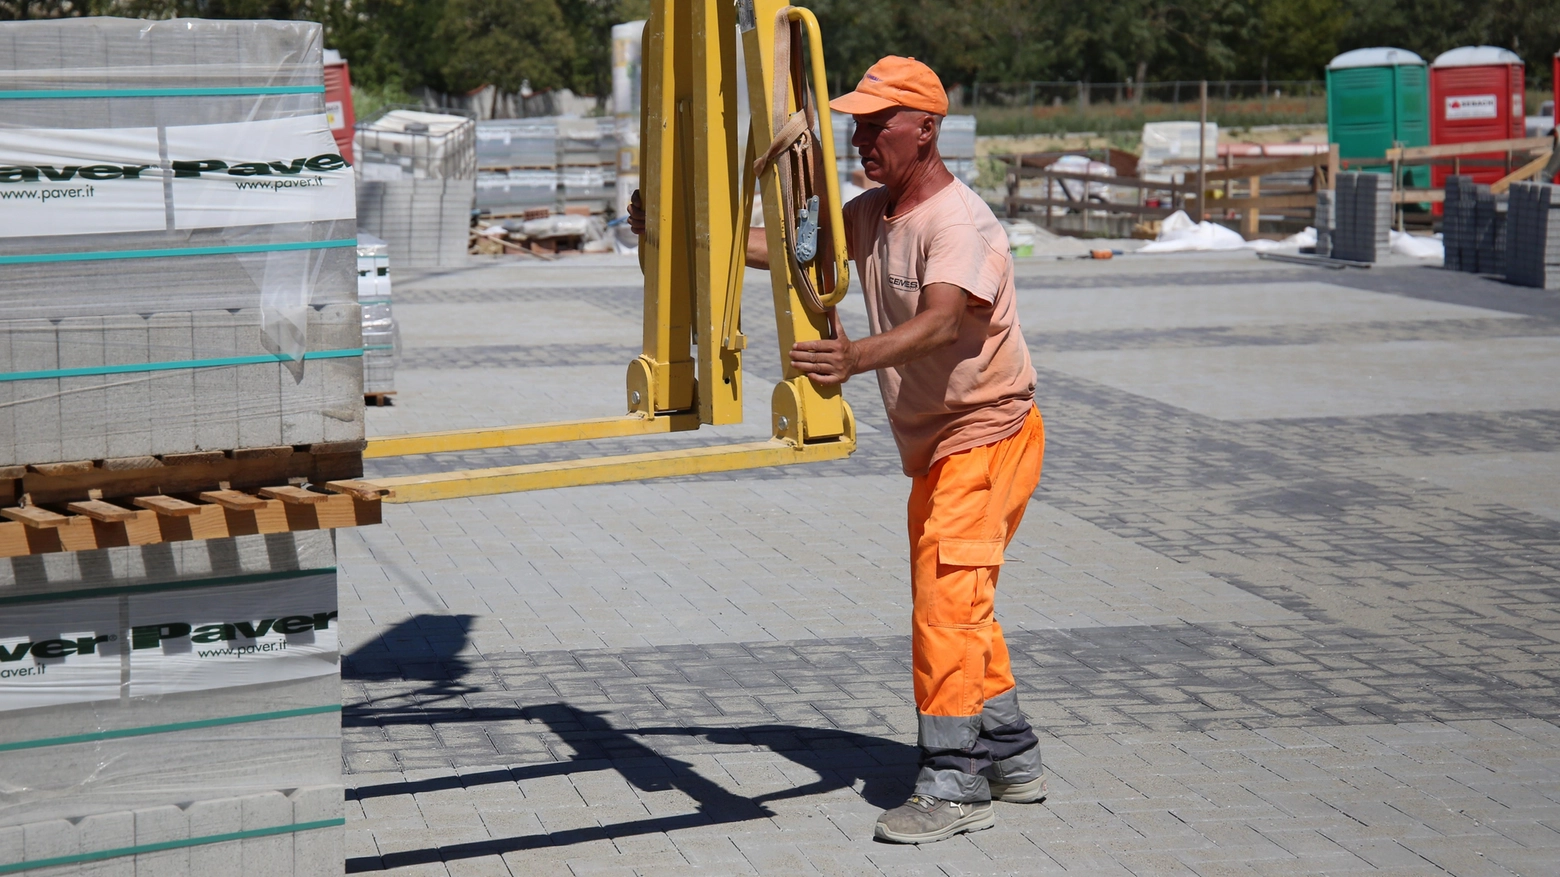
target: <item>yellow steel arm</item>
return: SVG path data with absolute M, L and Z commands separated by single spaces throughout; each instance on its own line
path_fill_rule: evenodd
M 799 271 L 805 271 L 830 305 L 846 289 L 846 258 L 819 27 L 811 12 L 772 0 L 654 0 L 643 37 L 641 183 L 647 222 L 639 256 L 646 280 L 643 353 L 628 366 L 626 417 L 408 435 L 370 440 L 365 456 L 382 457 L 669 432 L 741 421 L 743 336 L 740 327 L 741 290 L 751 201 L 754 146 L 768 144 L 773 135 L 772 92 L 776 21 L 802 21 L 811 56 L 810 75 L 827 197 L 825 245 L 811 262 L 798 266 L 788 258 L 773 258 L 771 276 L 784 378 L 772 393 L 773 439 L 764 442 L 378 480 L 373 483 L 395 491 L 388 501 L 403 502 L 737 469 L 843 457 L 855 448 L 854 422 L 837 386 L 820 388 L 788 366 L 792 343 L 829 337 L 828 316 L 809 309 L 798 292 Z M 789 253 L 777 172 L 766 171 L 761 180 L 770 254 Z M 737 40 L 742 38 L 752 119 L 744 156 L 737 143 Z M 800 102 L 794 88 L 784 91 L 787 114 Z M 834 289 L 820 288 L 831 267 Z

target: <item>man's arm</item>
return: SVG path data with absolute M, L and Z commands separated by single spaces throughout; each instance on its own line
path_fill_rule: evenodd
M 763 271 L 770 268 L 766 233 L 764 227 L 750 228 L 746 250 L 746 266 Z M 640 191 L 636 189 L 633 193 L 627 211 L 628 224 L 636 236 L 643 236 L 645 228 L 645 214 Z
M 976 311 L 970 305 L 969 294 L 960 287 L 946 283 L 932 283 L 922 289 L 916 315 L 904 323 L 885 332 L 854 341 L 847 338 L 835 311 L 829 311 L 836 338 L 796 343 L 790 355 L 791 366 L 818 384 L 840 384 L 855 374 L 905 363 L 955 343 L 959 336 L 961 323 L 967 311 Z M 978 309 L 989 313 L 989 306 L 977 301 Z

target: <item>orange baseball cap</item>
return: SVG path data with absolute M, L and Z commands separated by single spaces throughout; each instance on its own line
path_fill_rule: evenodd
M 946 117 L 948 110 L 948 98 L 939 78 L 927 65 L 912 58 L 888 55 L 869 68 L 854 91 L 832 100 L 829 105 L 834 111 L 854 115 L 866 115 L 897 106 L 918 110 Z

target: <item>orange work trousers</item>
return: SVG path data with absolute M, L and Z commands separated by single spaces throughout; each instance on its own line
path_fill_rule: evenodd
M 929 717 L 972 717 L 980 715 L 987 700 L 1015 689 L 1008 650 L 994 614 L 995 593 L 1005 550 L 1016 531 L 1040 478 L 1044 446 L 1043 424 L 1039 409 L 1032 409 L 1020 430 L 1005 439 L 943 457 L 925 475 L 914 477 L 908 508 L 913 600 L 912 641 L 914 692 L 919 713 Z

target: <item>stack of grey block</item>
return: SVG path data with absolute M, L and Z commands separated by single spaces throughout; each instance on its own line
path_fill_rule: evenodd
M 11 678 L 0 680 L 0 747 L 4 747 L 5 794 L 0 797 L 0 869 L 61 875 L 208 874 L 235 871 L 252 874 L 334 877 L 344 872 L 336 554 L 330 531 L 302 532 L 57 554 L 0 560 L 0 647 L 17 658 L 0 664 Z M 200 643 L 189 636 L 205 624 L 249 624 L 255 638 Z M 307 631 L 284 634 L 271 629 L 288 616 L 311 619 Z M 32 691 L 23 683 L 41 676 L 60 680 L 52 692 Z M 251 654 L 204 657 L 214 651 L 247 649 Z M 53 657 L 38 659 L 31 652 L 52 648 Z M 78 644 L 98 640 L 90 654 Z
M 478 120 L 476 129 L 477 181 L 477 208 L 496 214 L 521 213 L 528 209 L 546 208 L 560 213 L 569 206 L 583 207 L 595 213 L 610 210 L 615 194 L 619 141 L 614 118 L 537 117 L 520 119 Z
M 394 318 L 388 247 L 385 242 L 361 231 L 358 238 L 358 301 L 362 309 L 364 394 L 387 394 L 395 392 L 394 372 L 400 347 L 398 326 Z
M 0 239 L 0 466 L 363 440 L 360 317 L 356 294 L 353 219 L 181 229 L 91 233 L 92 212 L 66 233 Z M 0 93 L 98 89 L 109 95 L 155 88 L 313 88 L 322 82 L 318 26 L 247 22 L 150 23 L 115 19 L 76 19 L 0 25 Z M 67 125 L 84 129 L 186 130 L 191 126 L 323 116 L 323 94 L 307 92 L 257 96 L 0 98 L 0 137 L 26 138 Z M 264 297 L 276 265 L 280 283 L 306 284 L 306 361 L 289 363 L 262 330 Z M 225 252 L 200 256 L 202 247 Z
M 1505 278 L 1509 283 L 1544 289 L 1560 289 L 1560 199 L 1555 185 L 1540 183 L 1516 183 L 1511 186 L 1505 224 Z
M 465 263 L 476 187 L 475 122 L 466 117 L 404 109 L 393 109 L 357 124 L 354 139 L 358 185 L 358 228 L 386 241 L 401 267 L 458 267 Z
M 1390 251 L 1390 238 L 1393 207 L 1391 200 L 1391 180 L 1387 175 L 1371 173 L 1339 173 L 1335 189 L 1335 217 L 1330 256 L 1335 259 L 1363 262 L 1374 262 Z
M 1336 227 L 1336 190 L 1321 189 L 1317 191 L 1314 224 L 1317 239 L 1314 253 L 1319 256 L 1330 256 L 1333 248 L 1333 239 Z
M 1502 276 L 1506 273 L 1506 224 L 1509 194 L 1494 194 L 1486 184 L 1475 187 L 1473 218 L 1473 245 L 1478 273 Z
M 1443 208 L 1442 235 L 1445 254 L 1443 265 L 1446 269 L 1478 273 L 1478 259 L 1474 236 L 1477 187 L 1472 178 L 1466 175 L 1452 175 L 1447 178 Z
M 321 28 L 307 22 L 77 19 L 0 23 L 0 138 L 6 162 L 83 166 L 117 142 L 148 142 L 165 151 L 141 170 L 159 174 L 128 208 L 116 183 L 97 182 L 70 229 L 0 236 L 0 467 L 127 457 L 154 468 L 162 455 L 363 440 L 361 317 L 356 295 L 350 187 L 338 218 L 264 223 L 274 204 L 313 193 L 272 191 L 261 206 L 227 204 L 228 177 L 199 192 L 169 173 L 173 141 L 212 124 L 302 131 L 290 142 L 333 150 L 324 118 Z M 206 873 L 241 866 L 250 874 L 342 874 L 342 801 L 334 543 L 330 532 L 316 531 L 49 554 L 0 561 L 0 872 L 43 869 L 50 874 Z M 289 338 L 303 342 L 304 360 L 288 359 L 262 325 L 275 326 L 278 292 L 305 324 Z M 190 227 L 175 220 L 199 200 L 235 219 L 220 227 Z M 7 192 L 50 185 L 11 168 Z M 211 146 L 212 159 L 247 160 L 230 142 Z M 137 230 L 104 230 L 136 209 Z M 201 625 L 217 632 L 198 645 L 192 638 Z

